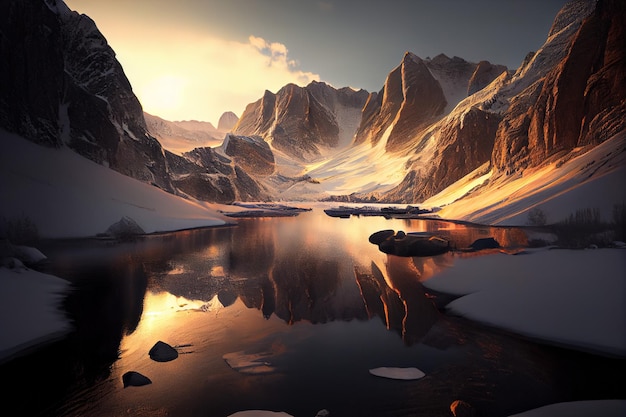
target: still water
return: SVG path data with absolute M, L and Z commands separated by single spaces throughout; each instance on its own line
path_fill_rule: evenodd
M 316 208 L 297 217 L 240 219 L 237 226 L 187 231 L 147 237 L 135 242 L 113 244 L 101 241 L 54 242 L 43 248 L 50 260 L 45 271 L 70 280 L 74 287 L 64 306 L 77 329 L 64 340 L 0 367 L 1 374 L 11 387 L 4 393 L 5 409 L 15 409 L 18 415 L 80 416 L 225 416 L 247 409 L 283 411 L 298 417 L 313 417 L 324 408 L 333 416 L 449 416 L 449 405 L 458 398 L 469 402 L 486 415 L 506 415 L 553 402 L 604 395 L 610 392 L 612 360 L 536 344 L 444 314 L 445 295 L 428 294 L 420 283 L 442 269 L 453 266 L 458 252 L 419 259 L 388 256 L 367 241 L 370 234 L 383 229 L 436 232 L 450 238 L 457 247 L 466 247 L 477 238 L 494 237 L 502 246 L 513 249 L 527 245 L 526 234 L 520 229 L 473 227 L 438 221 L 386 219 L 379 217 L 330 218 Z M 420 368 L 427 376 L 417 381 L 388 380 L 370 375 L 368 369 L 385 366 Z M 152 361 L 147 352 L 159 340 L 178 348 L 178 359 L 165 363 Z M 138 371 L 152 380 L 151 385 L 123 388 L 122 375 L 128 371 Z

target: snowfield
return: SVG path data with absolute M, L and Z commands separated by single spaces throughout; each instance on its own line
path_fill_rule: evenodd
M 214 206 L 202 202 L 186 200 L 97 164 L 66 148 L 54 149 L 37 145 L 16 135 L 0 130 L 0 140 L 4 146 L 0 156 L 0 215 L 8 219 L 26 216 L 37 225 L 41 238 L 63 238 L 90 237 L 105 232 L 108 227 L 125 216 L 132 218 L 148 233 L 208 226 L 223 225 L 231 221 L 218 213 Z
M 547 343 L 609 356 L 626 357 L 626 283 L 624 279 L 626 268 L 626 249 L 573 250 L 555 249 L 545 249 L 517 255 L 511 255 L 500 253 L 468 258 L 456 258 L 453 266 L 442 271 L 423 283 L 429 289 L 461 296 L 445 307 L 451 313 Z

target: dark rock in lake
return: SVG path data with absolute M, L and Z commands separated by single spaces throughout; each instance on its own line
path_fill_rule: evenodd
M 448 240 L 442 237 L 425 233 L 411 233 L 407 234 L 403 231 L 399 231 L 394 234 L 393 231 L 384 230 L 370 236 L 369 240 L 373 243 L 379 241 L 378 245 L 380 250 L 387 254 L 406 257 L 435 256 L 448 252 L 452 249 Z
M 125 373 L 122 377 L 124 388 L 131 386 L 142 386 L 147 385 L 153 382 L 147 377 L 135 371 L 130 371 Z
M 380 244 L 395 234 L 395 231 L 390 229 L 385 229 L 387 230 L 383 230 L 373 233 L 368 239 L 370 243 L 378 245 Z
M 500 245 L 494 238 L 490 237 L 488 238 L 483 238 L 475 240 L 470 246 L 471 249 L 477 251 L 477 250 L 490 249 L 498 248 L 501 246 Z
M 149 354 L 150 358 L 158 362 L 166 362 L 174 360 L 178 357 L 178 351 L 167 343 L 159 341 L 150 349 Z

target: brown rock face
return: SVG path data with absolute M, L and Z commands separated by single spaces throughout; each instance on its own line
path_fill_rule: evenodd
M 396 151 L 400 150 L 423 129 L 442 115 L 447 103 L 440 84 L 431 74 L 423 60 L 410 53 L 406 53 L 401 64 L 389 74 L 382 92 L 376 95 L 371 95 L 363 111 L 362 122 L 356 134 L 356 142 L 361 143 L 369 140 L 373 144 L 378 143 L 390 126 L 394 124 L 387 141 L 386 149 L 390 151 Z
M 129 82 L 107 41 L 90 18 L 72 11 L 61 1 L 34 1 L 4 0 L 0 17 L 0 80 L 0 126 L 39 144 L 58 147 L 66 145 L 82 155 L 98 163 L 106 165 L 121 173 L 158 186 L 173 192 L 161 146 L 147 131 L 140 103 L 133 93 Z
M 507 71 L 507 67 L 502 65 L 496 65 L 492 64 L 487 61 L 480 61 L 470 79 L 468 85 L 467 95 L 469 96 L 482 89 L 488 85 L 505 71 Z
M 598 1 L 595 12 L 585 20 L 573 39 L 567 57 L 545 77 L 538 92 L 532 91 L 528 96 L 537 100 L 529 100 L 527 109 L 511 107 L 504 118 L 508 125 L 502 127 L 498 133 L 493 161 L 495 167 L 501 170 L 508 170 L 523 165 L 536 166 L 555 153 L 570 150 L 578 146 L 600 143 L 626 127 L 626 47 L 626 12 L 624 2 L 615 0 Z
M 399 185 L 384 196 L 386 201 L 394 201 L 419 202 L 437 193 L 490 160 L 497 129 L 501 119 L 496 115 L 472 107 L 466 114 L 459 119 L 456 118 L 449 123 L 441 126 L 440 139 L 437 151 L 425 172 L 412 170 Z
M 254 175 L 259 175 L 263 176 L 273 174 L 275 167 L 275 163 L 274 156 L 268 144 L 259 137 L 251 137 L 239 136 L 228 134 L 222 146 L 226 154 L 233 158 L 236 165 L 240 166 L 248 173 Z
M 366 102 L 368 93 L 362 90 L 356 91 L 347 88 L 338 90 L 323 83 L 314 82 L 305 87 L 300 87 L 290 83 L 274 94 L 267 91 L 262 99 L 249 105 L 233 130 L 236 135 L 253 136 L 257 135 L 270 142 L 273 147 L 299 159 L 305 160 L 319 155 L 320 147 L 332 147 L 337 146 L 339 139 L 339 127 L 335 111 L 337 106 L 351 107 L 360 110 Z

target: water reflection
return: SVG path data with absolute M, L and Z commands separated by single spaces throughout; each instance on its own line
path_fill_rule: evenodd
M 6 393 L 9 403 L 4 405 L 22 415 L 83 416 L 105 417 L 134 415 L 225 416 L 243 409 L 275 409 L 306 417 L 325 407 L 335 415 L 385 416 L 398 415 L 446 415 L 452 399 L 467 398 L 486 415 L 509 415 L 542 404 L 610 394 L 623 374 L 614 363 L 573 352 L 537 346 L 441 313 L 420 283 L 455 262 L 460 253 L 410 258 L 387 256 L 367 240 L 376 231 L 386 229 L 444 234 L 462 248 L 479 238 L 493 237 L 509 250 L 527 243 L 523 231 L 503 228 L 473 227 L 436 221 L 365 218 L 335 219 L 315 210 L 296 217 L 241 220 L 237 227 L 178 232 L 115 245 L 100 241 L 56 243 L 43 249 L 51 261 L 47 271 L 72 280 L 75 289 L 66 303 L 78 329 L 68 339 L 38 353 L 0 368 L 4 377 L 13 382 Z M 428 374 L 421 381 L 398 384 L 370 376 L 367 370 L 378 366 L 417 366 Z M 177 361 L 155 364 L 146 353 L 159 340 L 185 347 Z M 272 363 L 267 373 L 247 374 L 230 367 L 223 358 L 246 360 L 257 357 Z M 122 374 L 132 370 L 148 375 L 154 383 L 140 389 L 123 389 Z
M 104 242 L 87 242 L 78 246 L 55 244 L 43 250 L 51 261 L 47 271 L 72 280 L 75 290 L 68 299 L 67 307 L 76 324 L 76 331 L 68 342 L 71 359 L 65 390 L 84 400 L 83 388 L 103 382 L 111 391 L 116 385 L 106 379 L 112 372 L 136 364 L 159 336 L 177 338 L 180 343 L 196 340 L 198 351 L 209 350 L 206 345 L 244 334 L 260 339 L 281 331 L 279 323 L 288 328 L 310 329 L 297 323 L 382 323 L 392 336 L 397 333 L 403 346 L 414 346 L 421 342 L 439 348 L 450 344 L 450 337 L 441 337 L 436 325 L 442 315 L 419 283 L 452 264 L 456 255 L 451 253 L 434 257 L 404 258 L 386 255 L 367 241 L 370 234 L 383 229 L 436 232 L 447 236 L 459 247 L 465 247 L 478 238 L 493 237 L 503 246 L 522 246 L 527 242 L 524 233 L 515 229 L 473 227 L 437 221 L 373 218 L 330 219 L 319 209 L 293 218 L 242 219 L 236 227 L 194 230 L 149 237 L 140 241 L 111 245 Z M 364 343 L 376 345 L 375 340 L 368 340 L 371 328 L 351 326 L 352 331 L 364 331 Z M 211 356 L 213 378 L 224 377 Z M 205 317 L 189 318 L 195 313 L 211 313 L 212 322 L 208 325 Z M 219 313 L 228 310 L 235 311 L 242 306 L 248 309 L 246 313 Z M 272 346 L 296 343 L 286 340 L 271 342 Z M 51 384 L 55 374 L 44 378 L 43 385 Z M 296 361 L 289 364 L 289 370 L 301 365 Z M 349 343 L 336 334 L 337 343 Z M 151 369 L 156 380 L 158 376 L 160 369 Z M 254 320 L 255 315 L 263 320 L 263 325 Z M 232 321 L 219 322 L 224 315 Z M 224 364 L 218 354 L 217 364 Z

